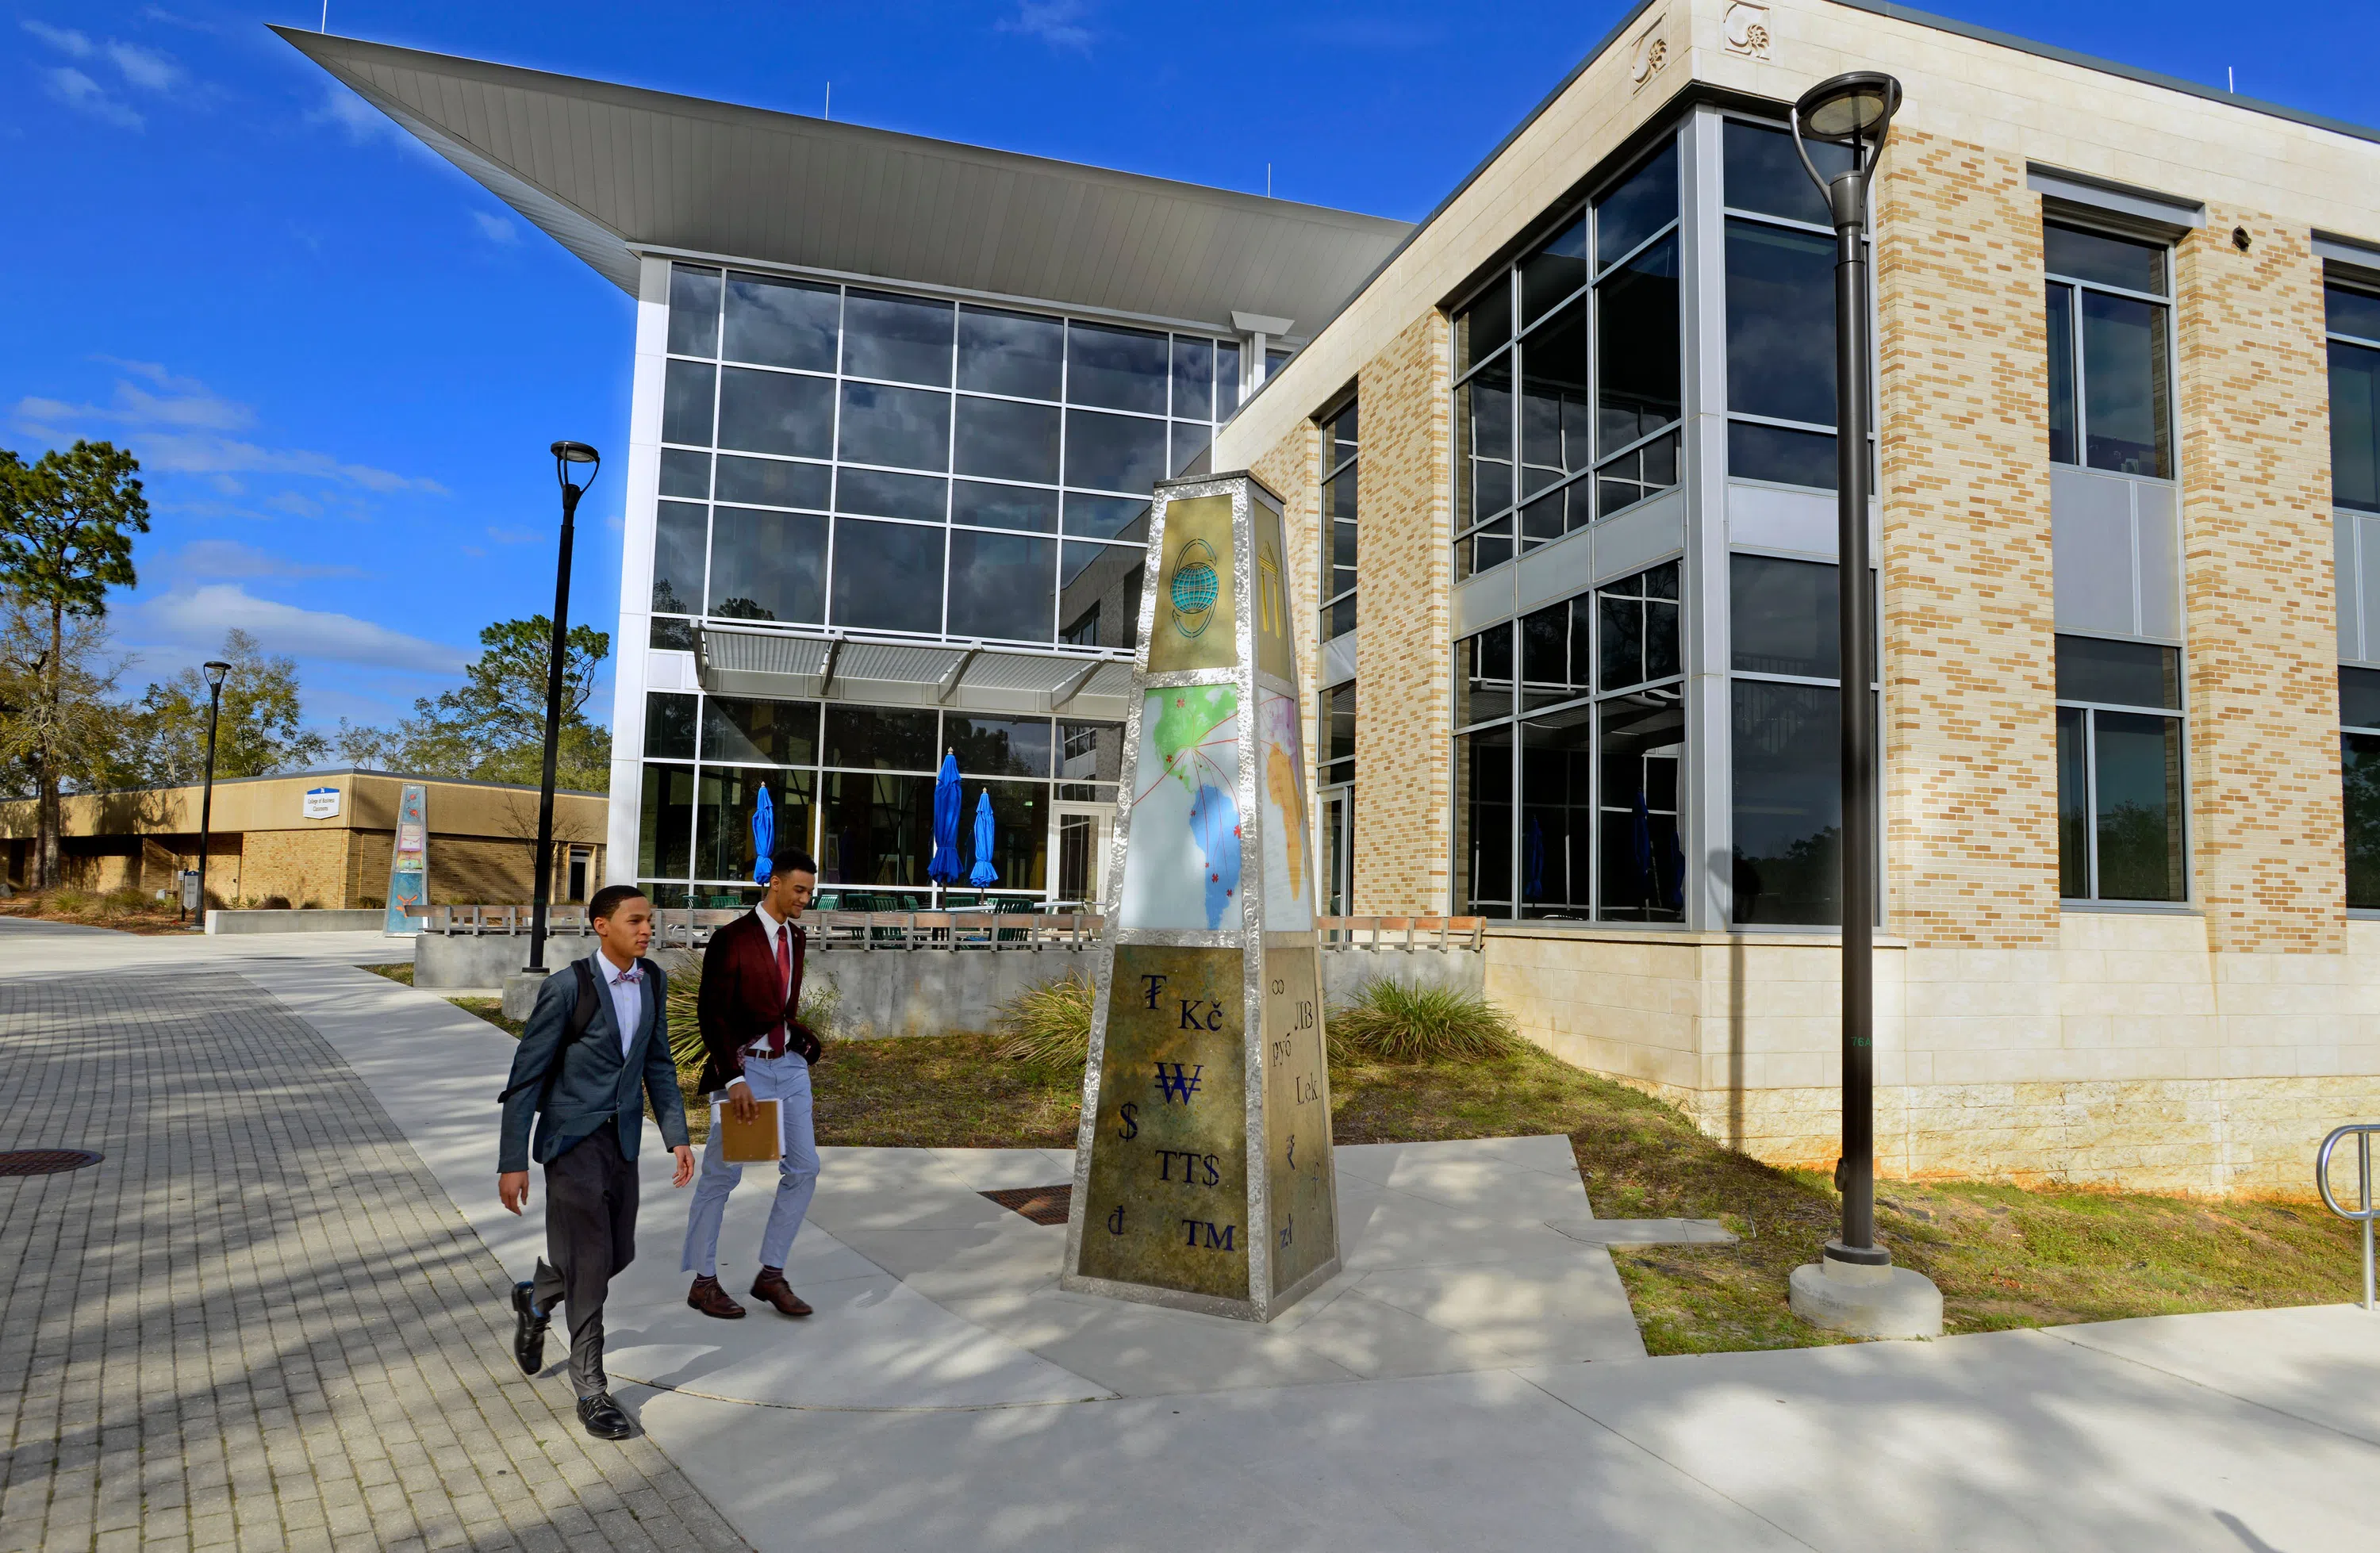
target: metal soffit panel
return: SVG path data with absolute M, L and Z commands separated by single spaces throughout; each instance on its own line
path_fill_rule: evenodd
M 701 627 L 700 683 L 713 693 L 786 698 L 827 698 L 941 706 L 956 711 L 1065 712 L 1100 718 L 1121 717 L 1130 677 L 1129 661 L 1084 656 L 817 636 L 712 624 Z
M 1405 223 L 1095 167 L 277 27 L 285 40 L 448 158 L 632 295 L 638 248 L 683 249 L 1209 324 L 1227 331 L 1233 309 L 1268 312 L 1319 324 L 1410 230 Z

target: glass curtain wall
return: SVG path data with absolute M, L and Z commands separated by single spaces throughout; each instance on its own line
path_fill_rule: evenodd
M 2360 523 L 2357 514 L 2380 514 L 2380 289 L 2366 290 L 2332 281 L 2325 288 L 2330 395 L 2333 503 L 2341 525 Z M 2342 666 L 2339 674 L 2347 904 L 2351 910 L 2380 911 L 2380 670 Z M 2340 591 L 2360 590 L 2365 610 L 2371 608 L 2375 595 L 2353 576 L 2338 578 Z
M 1332 654 L 1328 645 L 1352 636 L 1358 625 L 1357 596 L 1359 527 L 1358 470 L 1359 405 L 1352 400 L 1322 421 L 1319 590 L 1323 600 L 1318 622 L 1326 681 L 1331 677 L 1333 659 L 1342 653 L 1345 672 L 1353 671 L 1352 642 Z M 1320 766 L 1317 807 L 1326 904 L 1330 915 L 1344 915 L 1352 898 L 1356 685 L 1351 678 L 1324 684 L 1318 700 Z
M 1835 237 L 1824 198 L 1813 185 L 1785 127 L 1730 117 L 1722 128 L 1723 244 L 1727 349 L 1728 468 L 1730 478 L 1829 491 L 1837 489 L 1836 421 Z M 1812 141 L 1807 149 L 1822 175 L 1830 176 L 1849 167 L 1850 151 Z
M 2380 911 L 2380 671 L 2343 666 L 2339 671 L 2339 686 L 2347 904 L 2351 910 Z
M 2174 479 L 2169 292 L 2166 245 L 2054 223 L 2045 223 L 2048 346 L 2050 455 L 2054 462 L 2164 480 Z
M 1684 744 L 1681 564 L 1673 560 L 1465 638 L 1456 644 L 1455 832 L 1457 863 L 1468 912 L 1554 920 L 1675 922 L 1682 920 L 1685 868 L 1679 819 Z
M 1840 568 L 1834 564 L 1738 552 L 1730 557 L 1730 731 L 1732 811 L 1732 920 L 1739 925 L 1833 925 L 1840 923 Z
M 2056 638 L 2060 896 L 2072 901 L 2182 902 L 2188 898 L 2184 812 L 2186 734 L 2180 651 L 2169 646 L 2061 634 Z
M 681 265 L 673 268 L 652 607 L 654 646 L 690 648 L 694 619 L 710 617 L 1008 642 L 1128 646 L 1131 613 L 1106 601 L 1140 564 L 1142 525 L 1152 483 L 1195 460 L 1237 405 L 1238 343 L 837 285 Z
M 911 909 L 979 896 L 972 887 L 939 892 L 929 880 L 935 775 L 944 751 L 956 755 L 962 776 L 961 867 L 975 866 L 974 819 L 980 794 L 991 796 L 995 835 L 989 857 L 1000 876 L 990 894 L 1048 899 L 1052 892 L 1053 800 L 1113 803 L 1121 765 L 1121 725 L 1046 718 L 996 718 L 905 709 L 655 692 L 648 694 L 638 876 L 662 904 L 735 905 L 755 898 L 753 812 L 766 789 L 778 839 L 802 842 L 820 861 L 822 898 L 834 897 L 833 909 Z
M 1679 156 L 1672 138 L 1578 211 L 1556 219 L 1556 228 L 1456 312 L 1453 324 L 1456 576 L 1468 577 L 1677 484 L 1682 394 Z

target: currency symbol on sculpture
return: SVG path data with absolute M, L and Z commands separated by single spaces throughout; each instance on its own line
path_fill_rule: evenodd
M 1157 1083 L 1166 1102 L 1171 1103 L 1177 1099 L 1185 1106 L 1189 1104 L 1195 1092 L 1200 1087 L 1203 1064 L 1156 1062 Z

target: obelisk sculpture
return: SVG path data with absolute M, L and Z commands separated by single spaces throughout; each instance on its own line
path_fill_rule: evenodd
M 1133 692 L 1125 729 L 1114 849 L 1107 880 L 1062 1288 L 1259 1321 L 1269 1320 L 1340 1268 L 1328 1072 L 1315 917 L 1316 885 L 1281 500 L 1249 474 L 1238 473 L 1160 484 L 1153 497 Z

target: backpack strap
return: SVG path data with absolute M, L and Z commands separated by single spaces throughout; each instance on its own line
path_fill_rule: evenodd
M 599 1008 L 599 983 L 588 958 L 574 960 L 572 966 L 577 984 L 573 1010 L 565 1022 L 564 1038 L 558 1043 L 546 1073 L 535 1079 L 526 1079 L 505 1089 L 499 1097 L 500 1105 L 526 1088 L 548 1086 L 559 1072 L 570 1047 L 583 1037 L 593 1023 Z

